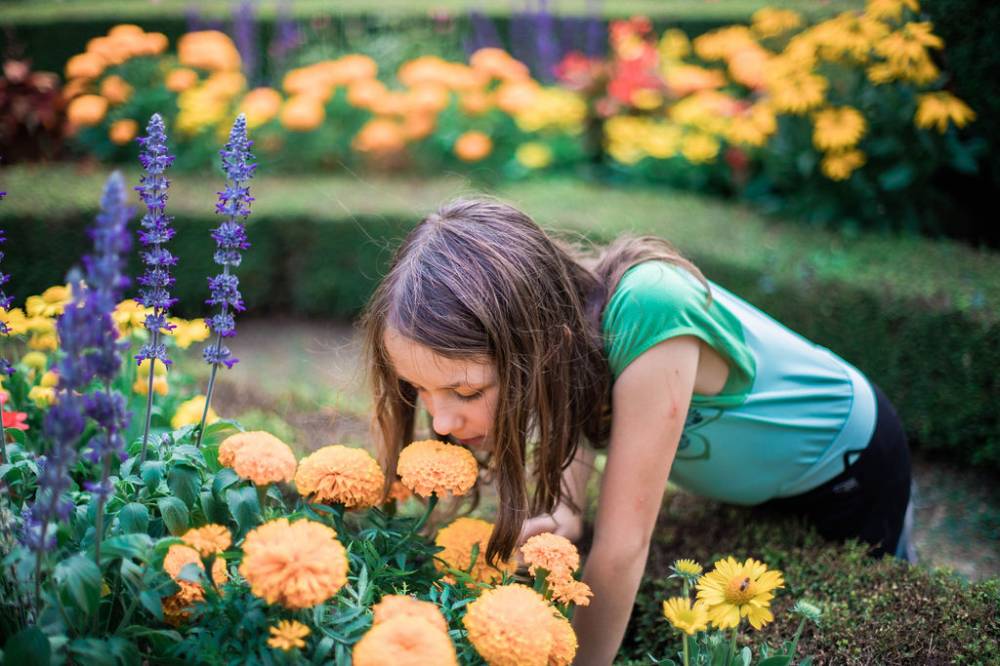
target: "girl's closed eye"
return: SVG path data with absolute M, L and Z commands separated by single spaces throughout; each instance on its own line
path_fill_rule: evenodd
M 477 400 L 483 396 L 483 391 L 476 391 L 472 393 L 468 394 L 464 394 L 457 391 L 456 390 L 455 394 L 458 399 L 465 402 L 471 402 Z

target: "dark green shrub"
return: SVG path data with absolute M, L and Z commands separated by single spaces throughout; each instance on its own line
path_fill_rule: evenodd
M 949 572 L 930 570 L 889 558 L 876 561 L 866 555 L 864 547 L 853 543 L 842 546 L 823 542 L 811 529 L 785 521 L 779 522 L 750 510 L 718 505 L 680 492 L 670 495 L 661 513 L 644 579 L 619 658 L 641 662 L 650 653 L 658 657 L 675 654 L 680 645 L 677 634 L 662 617 L 661 601 L 678 593 L 678 582 L 667 578 L 670 564 L 677 558 L 693 558 L 707 566 L 722 556 L 754 557 L 783 572 L 786 584 L 773 603 L 776 620 L 752 638 L 757 645 L 762 638 L 775 647 L 792 636 L 798 621 L 788 611 L 795 601 L 805 597 L 823 607 L 824 615 L 819 628 L 807 626 L 800 643 L 799 655 L 812 655 L 819 664 L 865 663 L 890 664 L 998 663 L 1000 648 L 996 640 L 1000 627 L 1000 578 L 969 584 Z

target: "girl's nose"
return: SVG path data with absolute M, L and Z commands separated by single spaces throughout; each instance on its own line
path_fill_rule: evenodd
M 448 435 L 460 429 L 461 425 L 461 416 L 451 409 L 438 407 L 432 414 L 432 425 L 435 432 L 441 435 Z

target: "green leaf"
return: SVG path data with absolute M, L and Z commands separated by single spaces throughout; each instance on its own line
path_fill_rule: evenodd
M 255 488 L 251 484 L 237 488 L 230 488 L 226 492 L 227 505 L 241 532 L 245 532 L 259 523 L 261 514 L 261 510 Z
M 204 437 L 214 437 L 220 434 L 232 431 L 236 432 L 240 430 L 238 424 L 234 421 L 226 419 L 221 419 L 206 426 L 205 429 Z
M 743 666 L 749 666 L 751 662 L 752 657 L 752 653 L 749 647 L 744 646 L 740 651 L 739 658 Z
M 158 499 L 158 505 L 164 524 L 172 535 L 179 536 L 187 530 L 189 525 L 189 513 L 186 505 L 178 497 L 166 497 Z
M 140 533 L 144 534 L 147 532 L 149 523 L 149 510 L 145 505 L 135 502 L 131 502 L 123 507 L 118 513 L 119 526 L 122 532 L 129 533 Z
M 790 659 L 787 655 L 776 655 L 760 661 L 757 666 L 788 666 Z
M 161 461 L 145 461 L 141 467 L 141 476 L 145 485 L 150 492 L 155 492 L 163 478 L 165 468 L 165 464 Z
M 326 636 L 319 642 L 314 652 L 312 664 L 321 664 L 326 663 L 326 659 L 335 644 L 333 638 Z
M 195 467 L 189 465 L 179 464 L 172 467 L 168 473 L 167 480 L 168 486 L 175 495 L 183 501 L 186 506 L 190 508 L 195 505 L 201 485 L 201 480 L 199 472 Z
M 102 547 L 102 559 L 112 559 L 116 558 L 131 559 L 137 559 L 144 562 L 150 559 L 153 546 L 153 539 L 144 533 L 132 533 L 113 537 L 105 541 Z
M 51 648 L 48 637 L 36 626 L 29 626 L 9 638 L 5 643 L 3 649 L 4 663 L 22 665 L 49 664 L 51 660 Z
M 215 474 L 212 485 L 212 491 L 216 496 L 221 498 L 225 490 L 236 483 L 240 480 L 239 476 L 230 468 L 222 468 Z
M 226 506 L 209 491 L 205 490 L 200 493 L 200 498 L 201 508 L 208 522 L 213 523 L 225 524 L 229 518 Z
M 99 603 L 102 580 L 100 570 L 93 560 L 82 554 L 78 554 L 59 563 L 55 570 L 55 576 L 59 586 L 60 594 L 65 594 L 80 610 L 89 615 L 95 611 Z
M 900 190 L 908 186 L 913 180 L 915 174 L 913 167 L 906 163 L 901 163 L 883 172 L 878 178 L 880 186 L 885 190 L 890 191 Z
M 72 655 L 76 657 L 75 661 L 88 664 L 88 666 L 116 666 L 116 661 L 111 651 L 110 647 L 105 641 L 94 638 L 78 638 L 70 642 L 69 646 L 69 650 Z
M 144 568 L 129 559 L 123 559 L 121 563 L 120 570 L 121 578 L 132 593 L 136 595 L 144 588 L 143 580 Z
M 139 595 L 140 604 L 157 619 L 163 621 L 163 613 L 161 599 L 160 595 L 152 590 L 144 590 Z

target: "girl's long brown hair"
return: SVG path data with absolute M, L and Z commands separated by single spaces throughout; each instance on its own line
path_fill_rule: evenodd
M 499 501 L 495 528 L 485 553 L 490 563 L 510 557 L 525 518 L 552 510 L 562 498 L 561 473 L 572 461 L 582 437 L 601 447 L 608 437 L 610 378 L 599 321 L 607 300 L 627 268 L 652 258 L 668 261 L 686 268 L 704 282 L 700 272 L 663 240 L 651 237 L 623 238 L 591 258 L 549 237 L 531 218 L 517 209 L 491 198 L 453 200 L 420 222 L 398 248 L 389 271 L 373 295 L 362 319 L 374 400 L 373 428 L 389 484 L 395 477 L 399 451 L 414 438 L 416 391 L 396 375 L 384 346 L 384 334 L 389 328 L 447 358 L 494 362 L 500 390 L 490 439 Z M 528 460 L 527 440 L 535 437 L 532 460 Z M 535 473 L 533 488 L 529 490 L 527 469 Z

